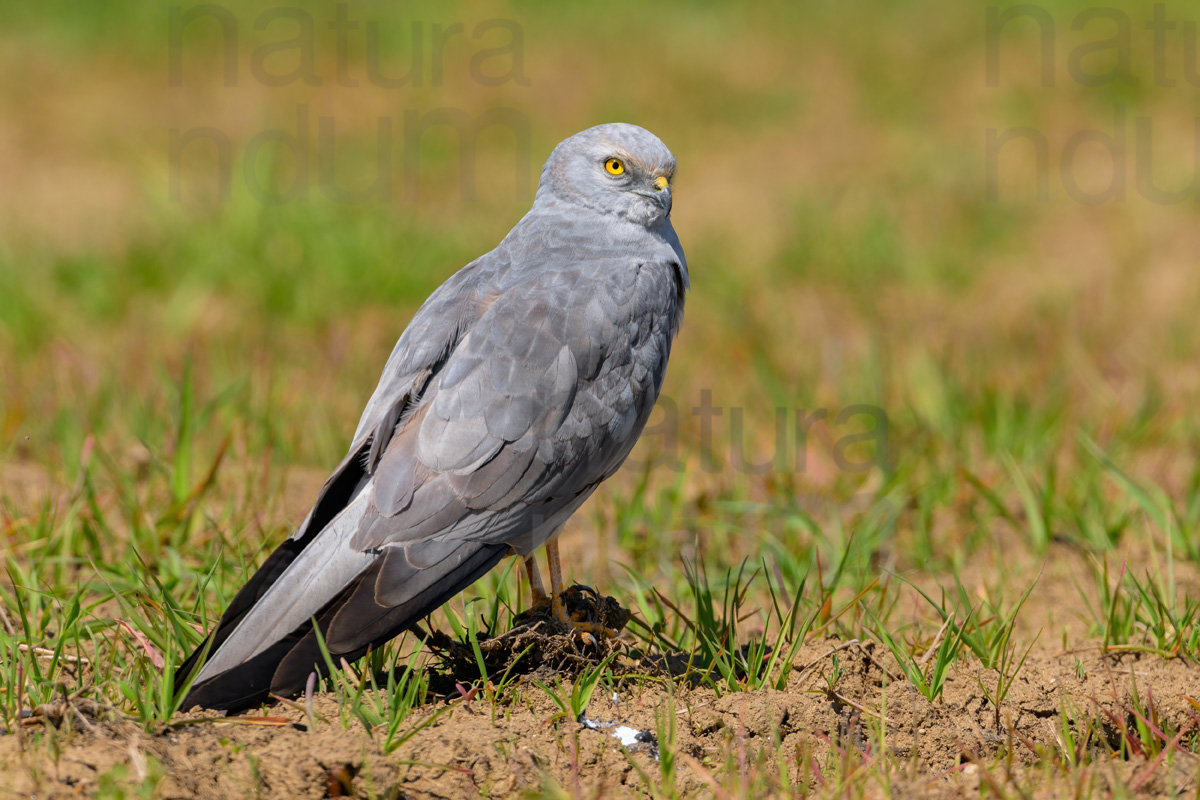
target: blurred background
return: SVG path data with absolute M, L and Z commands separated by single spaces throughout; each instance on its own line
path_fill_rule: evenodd
M 652 129 L 679 159 L 673 220 L 690 262 L 693 289 L 658 413 L 629 467 L 574 521 L 575 533 L 594 530 L 577 573 L 603 583 L 619 559 L 649 574 L 700 544 L 735 559 L 769 548 L 839 552 L 855 529 L 861 562 L 922 569 L 957 564 L 1013 535 L 1039 553 L 1057 539 L 1100 553 L 1148 530 L 1195 549 L 1198 364 L 1200 85 L 1195 6 L 1182 3 L 965 3 L 948 1 L 730 4 L 382 3 L 145 4 L 118 0 L 99 4 L 3 2 L 0 64 L 0 521 L 13 554 L 42 534 L 27 522 L 68 494 L 86 472 L 97 476 L 108 537 L 204 493 L 209 504 L 144 558 L 188 561 L 206 541 L 235 541 L 249 560 L 295 525 L 345 447 L 391 347 L 422 299 L 457 269 L 493 247 L 529 207 L 542 161 L 561 138 L 614 119 Z M 1117 474 L 1179 514 L 1172 531 L 1134 526 L 1137 503 Z M 101 537 L 82 548 L 121 558 Z

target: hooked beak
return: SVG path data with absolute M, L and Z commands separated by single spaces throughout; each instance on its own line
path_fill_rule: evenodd
M 669 216 L 672 206 L 672 196 L 669 184 L 669 180 L 666 176 L 660 175 L 653 179 L 652 184 L 654 191 L 650 192 L 634 190 L 634 193 L 644 196 L 656 202 L 663 210 L 664 216 Z
M 664 216 L 669 216 L 672 208 L 672 195 L 669 184 L 669 179 L 663 175 L 659 175 L 654 179 L 653 184 L 657 193 L 656 197 L 664 210 Z

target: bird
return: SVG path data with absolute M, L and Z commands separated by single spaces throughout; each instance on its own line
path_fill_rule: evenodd
M 336 663 L 360 658 L 415 625 L 511 554 L 524 560 L 535 605 L 548 602 L 556 620 L 578 627 L 562 605 L 562 567 L 557 538 L 567 520 L 627 459 L 657 401 L 690 286 L 687 262 L 670 218 L 675 159 L 665 144 L 648 130 L 628 123 L 606 123 L 560 141 L 544 163 L 531 208 L 494 249 L 458 270 L 427 298 L 403 331 L 362 414 L 347 453 L 324 484 L 306 518 L 239 590 L 213 630 L 176 671 L 176 693 L 188 689 L 179 709 L 198 707 L 234 713 L 303 691 L 311 673 L 325 674 L 321 640 Z M 552 588 L 547 596 L 534 554 L 545 545 Z

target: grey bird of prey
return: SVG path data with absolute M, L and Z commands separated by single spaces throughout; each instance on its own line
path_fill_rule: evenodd
M 195 676 L 183 705 L 238 711 L 303 689 L 311 672 L 324 672 L 314 621 L 334 660 L 354 660 L 409 628 L 482 576 L 508 553 L 525 558 L 535 602 L 550 602 L 557 619 L 569 621 L 559 596 L 563 584 L 556 538 L 567 519 L 621 466 L 636 442 L 658 397 L 690 281 L 684 254 L 670 220 L 674 156 L 656 136 L 635 125 L 615 123 L 590 128 L 559 143 L 543 167 L 533 206 L 496 248 L 453 275 L 424 303 L 401 336 L 363 413 L 347 454 L 328 479 L 300 528 L 274 551 L 235 597 L 214 631 L 179 669 L 177 690 Z M 542 544 L 547 547 L 552 595 L 546 596 L 532 555 Z

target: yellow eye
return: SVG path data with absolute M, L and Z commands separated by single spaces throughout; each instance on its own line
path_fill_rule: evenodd
M 615 158 L 609 158 L 605 163 L 605 167 L 608 173 L 612 175 L 620 175 L 624 173 L 625 168 L 622 162 Z

